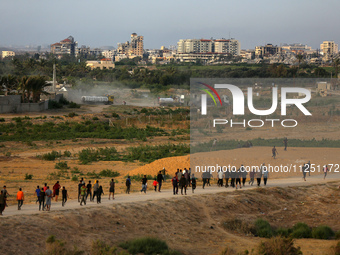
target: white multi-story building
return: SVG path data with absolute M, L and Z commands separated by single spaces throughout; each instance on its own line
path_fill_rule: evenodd
M 236 55 L 240 55 L 240 44 L 238 40 L 232 39 L 219 39 L 215 40 L 211 39 L 182 39 L 177 43 L 178 47 L 177 52 L 179 54 L 187 53 L 185 54 L 206 53 L 216 53 Z
M 320 45 L 320 54 L 324 56 L 326 59 L 330 59 L 333 56 L 338 53 L 338 44 L 335 44 L 334 41 L 325 41 L 321 44 Z

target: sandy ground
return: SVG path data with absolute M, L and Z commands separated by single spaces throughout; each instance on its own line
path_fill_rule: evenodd
M 298 222 L 303 221 L 313 227 L 323 224 L 329 225 L 336 231 L 340 230 L 339 186 L 340 182 L 340 174 L 330 174 L 325 181 L 321 176 L 314 175 L 305 182 L 297 177 L 273 180 L 264 188 L 260 188 L 248 186 L 241 190 L 236 191 L 230 188 L 218 188 L 214 185 L 205 189 L 198 187 L 193 195 L 189 189 L 187 196 L 173 195 L 171 190 L 165 190 L 161 193 L 150 191 L 145 194 L 117 195 L 114 201 L 104 196 L 102 204 L 90 203 L 82 207 L 74 200 L 69 200 L 64 208 L 58 203 L 53 202 L 51 212 L 38 212 L 38 205 L 24 205 L 21 211 L 16 210 L 16 206 L 11 206 L 5 210 L 0 222 L 0 226 L 6 233 L 0 240 L 0 245 L 7 248 L 4 254 L 30 254 L 43 251 L 46 238 L 53 234 L 59 239 L 66 240 L 69 246 L 75 245 L 83 250 L 87 250 L 93 240 L 101 239 L 112 245 L 116 245 L 120 242 L 142 236 L 156 236 L 167 241 L 171 248 L 176 249 L 186 254 L 217 254 L 228 245 L 237 251 L 252 250 L 263 239 L 228 230 L 224 226 L 225 221 L 236 218 L 246 222 L 251 222 L 260 217 L 267 219 L 271 224 L 277 227 L 289 227 Z M 306 239 L 295 240 L 296 245 L 300 246 L 304 254 L 327 254 L 328 249 L 337 241 Z M 21 230 L 15 232 L 16 227 Z M 27 243 L 32 244 L 27 247 Z

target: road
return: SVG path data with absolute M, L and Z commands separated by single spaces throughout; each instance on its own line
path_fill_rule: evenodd
M 1 217 L 12 217 L 18 215 L 31 215 L 35 214 L 59 212 L 65 210 L 76 210 L 92 207 L 111 206 L 115 204 L 119 204 L 151 201 L 163 199 L 181 199 L 185 195 L 173 195 L 172 190 L 168 189 L 161 192 L 155 192 L 149 188 L 146 194 L 135 193 L 125 194 L 120 194 L 116 195 L 114 200 L 108 200 L 108 196 L 106 195 L 102 197 L 102 203 L 98 204 L 95 202 L 89 202 L 81 207 L 77 200 L 68 200 L 64 208 L 61 206 L 61 199 L 57 202 L 52 201 L 51 211 L 49 212 L 38 210 L 38 204 L 24 204 L 21 210 L 17 210 L 17 205 L 12 205 L 6 208 Z M 340 172 L 338 173 L 328 173 L 327 179 L 323 180 L 323 175 L 317 175 L 307 176 L 306 181 L 303 181 L 302 177 L 294 177 L 282 179 L 269 179 L 266 188 L 273 187 L 283 187 L 301 186 L 317 184 L 322 184 L 336 181 L 340 181 Z M 191 188 L 188 189 L 187 196 L 197 196 L 205 194 L 211 194 L 223 192 L 226 193 L 235 191 L 234 188 L 217 187 L 216 184 L 202 189 L 202 186 L 198 186 L 193 195 Z M 237 189 L 239 193 L 245 190 L 257 189 L 256 179 L 254 185 L 250 187 L 247 182 L 245 187 L 241 189 Z M 14 199 L 12 195 L 10 199 Z M 264 187 L 262 182 L 261 187 Z

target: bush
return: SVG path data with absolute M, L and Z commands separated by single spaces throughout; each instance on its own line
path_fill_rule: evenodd
M 340 231 L 337 231 L 335 234 L 335 239 L 340 239 Z
M 328 226 L 324 225 L 322 225 L 315 228 L 312 231 L 312 237 L 316 239 L 328 239 L 332 238 L 335 234 L 333 230 Z
M 43 160 L 52 161 L 56 159 L 56 158 L 60 158 L 61 157 L 61 153 L 53 150 L 52 152 L 48 153 L 42 155 L 41 157 Z
M 113 118 L 120 118 L 120 117 L 117 113 L 113 112 L 112 115 Z
M 80 105 L 76 103 L 72 102 L 70 102 L 68 106 L 70 108 L 80 108 Z
M 276 232 L 276 236 L 286 237 L 287 238 L 291 232 L 291 230 L 286 228 L 278 228 Z
M 95 116 L 95 117 L 92 118 L 92 120 L 97 121 L 95 120 L 99 120 L 99 118 Z
M 223 227 L 228 230 L 235 231 L 242 234 L 246 234 L 253 233 L 254 231 L 253 226 L 242 220 L 235 218 L 234 219 L 230 219 L 226 220 L 223 224 Z
M 165 241 L 156 238 L 144 237 L 146 238 L 141 238 L 132 240 L 118 245 L 124 249 L 127 249 L 129 253 L 134 254 L 142 253 L 146 255 L 162 254 L 166 254 L 169 250 L 168 246 Z
M 312 235 L 311 229 L 307 224 L 300 222 L 296 224 L 295 224 L 292 229 L 291 237 L 296 238 L 310 238 Z
M 112 247 L 108 245 L 105 242 L 98 240 L 92 242 L 91 253 L 91 255 L 106 255 L 117 254 L 117 249 L 116 247 Z
M 69 169 L 70 167 L 69 168 L 66 161 L 61 161 L 55 164 L 55 169 Z
M 73 175 L 71 179 L 71 181 L 73 181 L 77 182 L 78 180 L 78 176 L 77 175 Z
M 106 177 L 116 177 L 120 176 L 120 173 L 116 171 L 111 171 L 113 170 L 105 169 L 107 170 L 102 170 L 99 174 L 99 176 Z
M 66 157 L 71 157 L 71 152 L 67 150 L 65 151 L 64 152 L 63 156 Z
M 33 175 L 31 174 L 26 173 L 25 176 L 25 180 L 31 180 L 33 177 Z
M 70 112 L 68 115 L 68 117 L 74 118 L 73 117 L 77 116 L 79 115 L 74 112 Z
M 262 241 L 258 247 L 258 254 L 261 255 L 273 255 L 282 254 L 297 255 L 302 254 L 300 247 L 294 247 L 294 245 L 293 240 L 289 238 L 277 237 L 273 237 L 267 241 L 263 242 Z
M 270 238 L 274 235 L 273 230 L 271 226 L 268 222 L 269 221 L 264 220 L 260 218 L 256 220 L 254 226 L 255 224 L 255 235 L 261 237 Z
M 4 118 L 0 118 L 0 122 L 5 122 L 5 119 Z

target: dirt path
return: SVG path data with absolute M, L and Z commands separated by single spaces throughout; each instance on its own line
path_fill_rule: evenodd
M 198 196 L 206 194 L 211 194 L 223 192 L 226 193 L 234 191 L 236 189 L 212 186 L 204 189 L 198 186 L 193 195 L 189 187 L 187 196 L 176 195 L 175 197 L 172 193 L 172 190 L 164 190 L 160 193 L 156 193 L 149 187 L 147 194 L 132 193 L 128 195 L 124 194 L 117 195 L 114 200 L 108 200 L 108 195 L 102 196 L 102 203 L 98 205 L 96 202 L 88 202 L 86 206 L 80 206 L 77 200 L 71 197 L 68 201 L 65 207 L 61 206 L 61 197 L 58 202 L 52 201 L 51 212 L 38 212 L 38 205 L 34 204 L 24 204 L 20 212 L 15 205 L 6 208 L 2 217 L 10 217 L 18 215 L 29 215 L 43 213 L 51 213 L 60 211 L 94 207 L 111 206 L 114 204 L 123 204 L 170 199 L 180 199 L 189 196 Z M 329 174 L 325 180 L 324 180 L 322 175 L 307 176 L 307 181 L 303 181 L 301 177 L 293 177 L 289 178 L 268 180 L 268 183 L 266 187 L 278 187 L 301 186 L 307 186 L 313 184 L 332 182 L 340 180 L 340 173 L 333 173 Z M 258 187 L 254 186 L 246 186 L 238 192 L 245 190 L 255 189 Z M 10 198 L 12 200 L 16 198 L 12 195 Z

